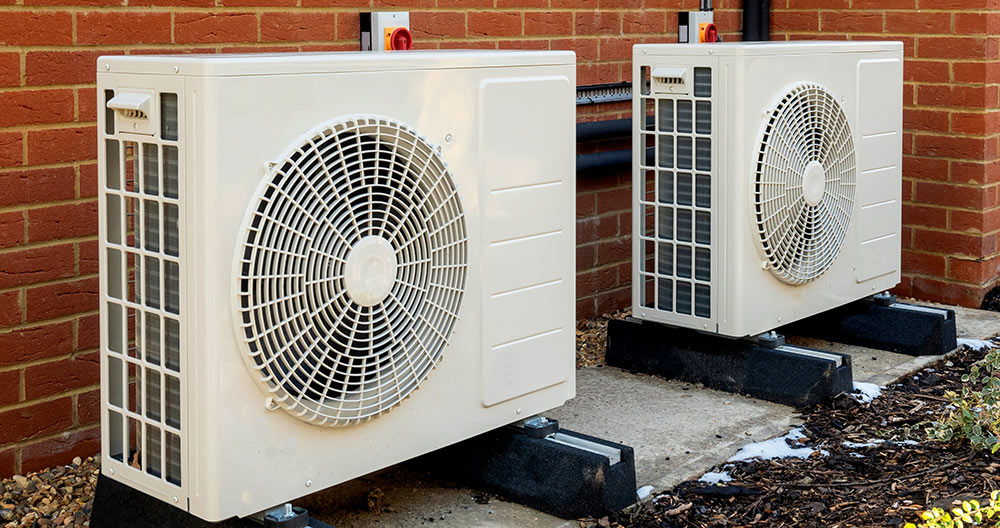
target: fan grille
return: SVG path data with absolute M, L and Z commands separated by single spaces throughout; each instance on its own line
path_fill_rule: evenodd
M 453 331 L 463 296 L 467 269 L 467 230 L 456 186 L 443 160 L 431 145 L 406 125 L 382 117 L 353 117 L 317 128 L 280 163 L 259 190 L 248 221 L 240 257 L 238 307 L 249 352 L 249 363 L 278 406 L 305 421 L 328 426 L 343 426 L 370 419 L 392 408 L 418 387 L 438 361 Z
M 851 220 L 856 182 L 855 148 L 846 115 L 837 99 L 823 87 L 813 84 L 800 84 L 791 89 L 779 102 L 769 117 L 760 142 L 755 173 L 754 204 L 759 237 L 771 271 L 781 280 L 790 284 L 802 284 L 817 278 L 831 266 L 840 250 Z

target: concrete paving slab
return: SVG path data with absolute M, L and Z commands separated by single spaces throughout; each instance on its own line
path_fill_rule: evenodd
M 708 467 L 729 456 L 747 442 L 762 440 L 786 431 L 792 419 L 793 410 L 789 407 L 705 388 L 699 385 L 628 373 L 614 368 L 605 367 L 579 370 L 577 381 L 577 397 L 549 414 L 558 419 L 563 427 L 628 445 L 634 448 L 638 486 L 651 485 L 658 489 L 670 487 L 694 475 L 710 460 Z
M 681 382 L 628 373 L 611 367 L 579 369 L 576 397 L 561 408 L 546 414 L 559 419 L 563 427 L 633 446 L 635 453 L 638 486 L 651 485 L 658 490 L 667 489 L 685 480 L 696 477 L 733 455 L 742 445 L 783 434 L 798 421 L 794 409 Z M 484 505 L 475 501 L 476 492 L 425 475 L 405 466 L 396 466 L 315 494 L 302 503 L 318 518 L 341 528 L 434 526 L 439 528 L 484 527 L 566 528 L 578 526 L 577 521 L 564 521 L 518 505 L 495 499 Z M 918 358 L 872 349 L 792 336 L 789 341 L 801 345 L 851 354 L 855 380 L 885 385 L 939 359 L 935 356 Z M 1000 332 L 1000 313 L 952 307 L 956 312 L 959 337 L 984 340 Z M 381 502 L 390 509 L 381 513 L 366 511 L 366 495 L 376 487 L 385 494 Z

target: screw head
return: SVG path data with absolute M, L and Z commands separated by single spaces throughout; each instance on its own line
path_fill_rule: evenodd
M 451 135 L 450 133 L 445 136 L 445 142 L 449 144 L 453 142 L 454 138 L 452 134 Z
M 180 72 L 179 71 L 179 66 L 176 66 L 176 64 L 173 68 L 173 72 L 176 73 Z
M 105 64 L 105 67 L 106 71 L 110 71 L 110 68 L 111 70 L 110 64 Z
M 179 500 L 177 496 L 173 496 L 172 499 L 174 503 L 178 503 L 178 499 Z
M 312 486 L 312 482 L 311 480 L 307 480 L 305 483 L 306 488 L 307 487 L 311 487 Z
M 519 415 L 522 413 L 522 409 L 521 408 L 517 408 L 516 410 L 516 414 Z
M 108 471 L 109 475 L 114 475 L 114 470 L 113 468 L 109 468 Z

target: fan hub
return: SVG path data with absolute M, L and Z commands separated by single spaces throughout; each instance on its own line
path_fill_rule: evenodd
M 367 236 L 357 242 L 348 255 L 344 268 L 344 276 L 345 286 L 348 296 L 359 305 L 367 307 L 379 304 L 387 297 L 391 290 L 396 278 L 397 262 L 395 251 L 387 240 L 378 236 Z
M 808 163 L 803 174 L 803 196 L 807 204 L 814 206 L 819 204 L 822 200 L 824 193 L 826 176 L 826 172 L 823 166 L 820 162 L 813 160 Z

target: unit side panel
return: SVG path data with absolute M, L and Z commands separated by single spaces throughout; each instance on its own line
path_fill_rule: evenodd
M 102 433 L 102 470 L 111 477 L 186 510 L 188 505 L 186 390 L 185 375 L 189 367 L 185 347 L 183 254 L 185 153 L 183 148 L 184 78 L 102 74 L 98 76 L 98 100 L 103 111 L 98 111 L 99 213 Z M 150 97 L 144 111 L 118 114 L 107 106 L 115 97 L 129 94 Z
M 481 129 L 479 139 L 483 232 L 483 405 L 489 406 L 561 383 L 572 382 L 574 338 L 575 234 L 575 176 L 573 166 L 575 109 L 573 105 L 573 79 L 563 76 L 485 79 L 480 86 Z M 560 101 L 542 108 L 530 101 Z
M 717 304 L 719 228 L 718 201 L 722 189 L 719 179 L 719 73 L 717 60 L 706 58 L 698 61 L 682 63 L 655 62 L 639 63 L 636 73 L 640 84 L 633 110 L 634 135 L 633 176 L 633 314 L 643 318 L 703 330 L 716 331 L 719 312 Z
M 889 287 L 898 283 L 900 270 L 901 224 L 901 190 L 902 114 L 902 58 L 880 58 L 868 60 L 858 62 L 858 84 L 857 88 L 859 137 L 858 156 L 858 195 L 859 226 L 856 280 L 860 282 L 888 275 Z

